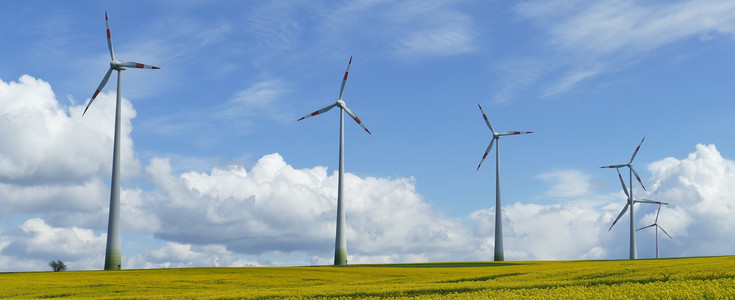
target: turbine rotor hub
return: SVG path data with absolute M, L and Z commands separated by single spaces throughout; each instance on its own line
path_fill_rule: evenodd
M 336 105 L 337 103 L 337 106 L 343 109 L 346 107 L 346 103 L 343 100 L 339 99 L 341 100 L 337 100 Z

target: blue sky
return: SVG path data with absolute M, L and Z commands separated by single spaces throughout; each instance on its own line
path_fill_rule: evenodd
M 662 256 L 720 255 L 733 253 L 732 217 L 735 144 L 732 138 L 735 61 L 735 4 L 727 1 L 523 1 L 312 1 L 308 4 L 290 1 L 87 1 L 70 3 L 50 1 L 6 2 L 0 13 L 0 82 L 0 154 L 1 225 L 0 266 L 1 270 L 43 270 L 51 259 L 67 260 L 71 269 L 102 268 L 108 203 L 115 74 L 83 119 L 80 114 L 109 66 L 103 15 L 107 10 L 117 59 L 160 66 L 160 70 L 124 70 L 125 130 L 123 165 L 123 265 L 130 268 L 227 265 L 294 265 L 330 263 L 333 254 L 338 134 L 338 111 L 297 122 L 297 118 L 335 102 L 349 57 L 354 57 L 343 99 L 373 133 L 369 136 L 354 121 L 345 122 L 348 197 L 347 214 L 349 262 L 492 260 L 495 164 L 492 155 L 475 171 L 491 136 L 476 105 L 481 104 L 497 131 L 524 130 L 535 134 L 501 138 L 501 161 L 506 259 L 515 260 L 607 258 L 627 258 L 627 222 L 606 231 L 625 202 L 614 171 L 599 166 L 626 162 L 641 139 L 647 137 L 634 163 L 649 191 L 634 186 L 636 195 L 673 203 L 661 211 L 660 222 L 675 239 L 662 242 Z M 638 232 L 639 257 L 653 257 L 653 233 Z M 643 225 L 654 219 L 655 207 L 646 206 L 637 209 L 636 222 Z M 66 245 L 63 251 L 39 250 L 54 244 Z

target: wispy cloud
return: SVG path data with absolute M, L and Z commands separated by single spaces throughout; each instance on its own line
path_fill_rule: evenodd
M 563 76 L 562 79 L 546 89 L 542 96 L 545 97 L 549 97 L 565 93 L 584 80 L 592 78 L 599 74 L 599 71 L 595 70 L 584 70 L 575 70 L 571 72 L 567 76 Z
M 403 57 L 409 57 L 415 55 L 427 57 L 454 55 L 469 52 L 476 50 L 475 39 L 476 33 L 473 27 L 473 21 L 470 16 L 453 7 L 453 3 L 442 1 L 404 1 L 397 4 L 395 8 L 390 14 L 390 19 L 400 24 L 413 24 L 406 31 L 400 34 L 393 43 L 393 50 L 396 55 Z M 420 25 L 412 29 L 416 24 Z
M 426 31 L 414 33 L 407 37 L 398 41 L 394 45 L 394 53 L 399 56 L 406 57 L 410 57 L 414 55 L 427 56 L 442 56 L 459 54 L 476 50 L 472 43 L 473 35 L 460 25 L 455 27 L 449 27 L 426 30 Z
M 275 79 L 258 82 L 247 88 L 238 92 L 225 104 L 212 113 L 213 117 L 219 119 L 226 119 L 233 120 L 256 116 L 260 118 L 266 117 L 273 120 L 284 121 L 287 119 L 280 106 L 275 105 L 288 91 L 283 82 L 278 79 Z
M 695 0 L 688 1 L 645 3 L 633 1 L 608 0 L 591 2 L 581 1 L 526 1 L 515 6 L 515 12 L 541 29 L 544 35 L 535 55 L 542 56 L 547 60 L 543 75 L 551 73 L 567 74 L 541 83 L 536 80 L 533 84 L 547 85 L 541 88 L 541 97 L 550 97 L 564 94 L 586 80 L 620 70 L 636 64 L 658 49 L 687 39 L 696 38 L 703 42 L 718 38 L 718 34 L 733 35 L 735 31 L 735 2 Z M 505 93 L 495 97 L 505 99 L 513 97 L 507 93 L 518 88 L 507 87 Z M 528 82 L 513 83 L 510 79 L 506 85 L 528 86 Z M 509 62 L 519 61 L 521 58 L 510 58 Z
M 235 94 L 227 101 L 213 101 L 221 103 L 212 107 L 193 111 L 181 111 L 142 121 L 142 127 L 152 132 L 167 136 L 177 136 L 183 132 L 200 131 L 215 133 L 227 132 L 232 133 L 246 134 L 250 131 L 254 119 L 261 120 L 265 119 L 283 122 L 288 119 L 288 112 L 284 112 L 277 106 L 278 101 L 289 91 L 280 79 L 273 79 L 257 82 Z M 208 140 L 216 137 L 206 133 L 203 137 Z
M 342 3 L 332 3 L 314 2 L 309 5 L 296 5 L 270 4 L 257 8 L 257 13 L 247 19 L 248 30 L 252 31 L 258 42 L 275 51 L 287 50 L 299 56 L 309 56 L 313 55 L 330 56 L 335 51 L 358 48 L 375 53 L 386 54 L 400 59 L 413 58 L 427 58 L 460 54 L 476 50 L 474 21 L 470 15 L 458 8 L 456 1 L 435 0 L 427 1 L 349 1 Z
M 586 195 L 590 193 L 590 179 L 588 174 L 575 170 L 562 170 L 560 171 L 550 172 L 539 175 L 536 177 L 545 181 L 553 183 L 553 186 L 547 191 L 546 195 L 553 197 L 563 197 L 565 198 Z
M 735 3 L 726 1 L 703 1 L 696 0 L 676 3 L 666 2 L 647 5 L 632 1 L 612 1 L 596 2 L 573 13 L 564 21 L 552 25 L 549 31 L 552 38 L 552 44 L 565 51 L 580 52 L 587 55 L 628 54 L 640 54 L 673 42 L 714 31 L 732 34 L 735 24 Z

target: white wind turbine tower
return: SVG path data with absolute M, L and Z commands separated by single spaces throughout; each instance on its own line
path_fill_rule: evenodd
M 122 62 L 116 59 L 114 54 L 108 20 L 106 11 L 105 15 L 107 30 L 107 42 L 111 57 L 110 67 L 105 76 L 90 100 L 83 113 L 83 116 L 96 97 L 104 87 L 109 79 L 113 70 L 116 70 L 118 74 L 115 122 L 113 152 L 113 161 L 111 181 L 111 190 L 109 214 L 106 251 L 104 270 L 117 270 L 121 269 L 121 240 L 119 222 L 120 224 L 120 201 L 119 197 L 120 191 L 119 167 L 120 163 L 120 143 L 121 111 L 121 72 L 127 68 L 160 69 L 157 67 L 134 62 Z
M 668 205 L 668 203 L 660 203 L 654 223 L 650 225 L 638 229 L 635 231 L 640 231 L 640 230 L 655 226 L 656 230 L 655 234 L 656 242 L 656 258 L 659 258 L 659 248 L 658 233 L 658 229 L 661 229 L 670 239 L 674 239 L 658 224 L 658 218 L 660 213 L 661 205 L 664 204 Z
M 616 220 L 613 224 L 614 225 L 620 217 L 624 214 L 628 207 L 630 207 L 630 259 L 637 259 L 637 250 L 636 245 L 635 234 L 633 196 L 633 188 L 632 190 L 633 183 L 632 178 L 634 173 L 643 190 L 646 190 L 638 174 L 633 167 L 632 163 L 640 148 L 642 144 L 645 139 L 645 136 L 635 150 L 630 160 L 627 164 L 613 165 L 600 167 L 603 168 L 613 168 L 618 169 L 624 167 L 628 167 L 630 175 L 630 183 L 631 189 L 629 194 L 624 186 L 624 189 L 628 198 L 628 202 L 624 208 L 621 212 Z M 622 183 L 622 178 L 619 173 L 621 180 Z M 611 226 L 609 230 L 613 227 Z
M 337 199 L 337 220 L 335 246 L 335 250 L 334 265 L 347 265 L 347 255 L 346 240 L 344 236 L 345 224 L 345 217 L 343 201 L 344 155 L 344 119 L 343 112 L 347 112 L 367 133 L 372 134 L 361 121 L 346 105 L 342 99 L 351 64 L 352 58 L 351 56 L 342 83 L 338 100 L 334 103 L 301 118 L 296 121 L 302 120 L 306 118 L 324 113 L 335 107 L 340 107 L 340 131 L 339 154 L 338 192 Z
M 494 130 L 481 106 L 477 104 L 483 115 L 484 120 L 491 131 L 493 135 L 493 137 L 476 170 L 477 171 L 488 154 L 491 150 L 494 142 L 497 140 L 496 153 L 496 202 L 495 209 L 496 207 L 495 218 L 495 242 L 494 261 L 504 261 L 504 259 L 502 229 L 501 204 L 500 179 L 499 156 L 499 140 L 501 136 L 524 134 L 529 134 L 534 132 L 520 131 L 510 131 L 499 133 Z

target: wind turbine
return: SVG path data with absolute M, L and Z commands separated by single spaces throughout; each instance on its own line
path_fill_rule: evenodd
M 496 153 L 496 191 L 495 234 L 495 242 L 494 261 L 504 261 L 502 230 L 501 205 L 500 179 L 499 156 L 499 140 L 501 136 L 524 134 L 529 134 L 534 132 L 520 131 L 510 131 L 499 133 L 494 130 L 480 104 L 478 104 L 484 119 L 487 125 L 493 134 L 493 138 L 483 156 L 476 170 L 477 171 L 488 154 L 491 150 L 494 142 L 497 140 Z
M 119 197 L 120 191 L 119 175 L 120 155 L 121 99 L 121 72 L 127 68 L 159 69 L 161 68 L 134 62 L 122 62 L 116 59 L 114 54 L 108 20 L 107 12 L 105 12 L 106 25 L 107 29 L 107 42 L 111 57 L 110 67 L 103 79 L 90 100 L 83 113 L 84 115 L 89 107 L 106 84 L 110 77 L 113 70 L 117 71 L 118 75 L 114 138 L 113 151 L 113 161 L 111 181 L 111 190 L 109 214 L 106 251 L 104 270 L 117 270 L 121 269 L 121 240 L 119 224 L 120 220 L 120 201 Z
M 640 228 L 635 231 L 639 231 L 650 227 L 656 227 L 656 236 L 655 234 L 656 240 L 656 258 L 659 258 L 659 250 L 658 233 L 658 229 L 661 229 L 670 239 L 674 239 L 657 223 L 660 212 L 661 206 L 661 204 L 667 204 L 668 206 L 668 203 L 660 203 L 659 206 L 655 220 L 653 224 Z
M 347 254 L 346 241 L 344 236 L 345 224 L 345 216 L 343 202 L 344 155 L 344 119 L 343 112 L 347 112 L 368 134 L 372 134 L 370 132 L 357 116 L 348 108 L 342 99 L 351 64 L 352 56 L 349 61 L 342 83 L 338 100 L 334 103 L 299 119 L 297 121 L 324 113 L 335 107 L 340 107 L 340 131 L 339 154 L 339 173 L 338 177 L 337 214 L 337 221 L 335 245 L 335 250 L 334 265 L 347 265 Z
M 642 144 L 645 139 L 645 136 L 635 150 L 630 160 L 627 164 L 613 165 L 600 167 L 603 168 L 613 168 L 618 169 L 624 167 L 628 167 L 630 175 L 630 182 L 631 190 L 629 194 L 625 188 L 624 182 L 623 185 L 624 189 L 628 198 L 628 202 L 624 208 L 621 212 L 616 220 L 613 224 L 614 225 L 620 217 L 624 214 L 628 207 L 630 207 L 630 259 L 637 259 L 637 252 L 635 236 L 634 213 L 634 207 L 632 204 L 634 203 L 633 196 L 633 184 L 632 177 L 634 173 L 642 188 L 646 190 L 638 174 L 635 170 L 632 163 L 640 148 Z M 619 173 L 619 177 L 623 183 L 622 177 Z M 611 226 L 609 230 L 613 227 Z

